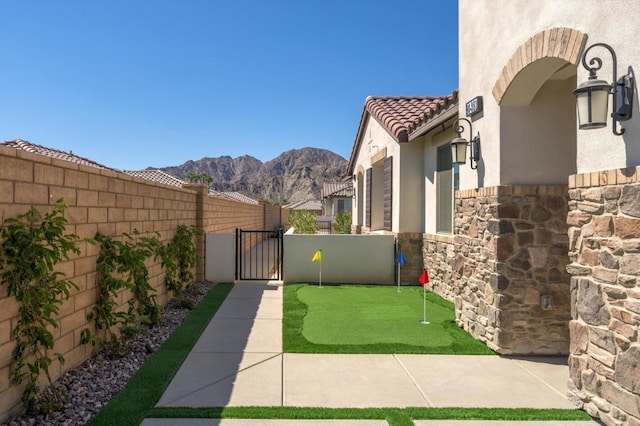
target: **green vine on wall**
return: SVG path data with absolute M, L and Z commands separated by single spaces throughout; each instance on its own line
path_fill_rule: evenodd
M 56 265 L 73 254 L 79 255 L 78 235 L 65 233 L 67 221 L 64 215 L 67 205 L 60 198 L 50 211 L 43 215 L 35 208 L 17 217 L 4 220 L 0 234 L 2 241 L 0 248 L 0 278 L 7 287 L 7 295 L 15 298 L 20 304 L 18 318 L 13 333 L 16 345 L 10 370 L 10 380 L 12 384 L 26 383 L 22 398 L 26 410 L 37 409 L 44 412 L 61 407 L 66 397 L 54 386 L 49 369 L 55 359 L 62 365 L 65 360 L 61 353 L 51 353 L 54 347 L 54 337 L 51 331 L 59 326 L 56 319 L 63 301 L 69 299 L 71 289 L 78 288 L 72 281 L 65 279 L 63 273 L 55 270 Z M 149 283 L 149 272 L 145 262 L 152 257 L 161 257 L 167 272 L 167 286 L 177 294 L 182 293 L 183 289 L 193 283 L 192 268 L 199 262 L 194 241 L 197 232 L 196 228 L 180 225 L 172 241 L 164 247 L 158 238 L 159 234 L 144 237 L 136 230 L 131 234 L 123 234 L 121 242 L 99 233 L 94 238 L 101 245 L 96 268 L 97 304 L 87 319 L 95 321 L 96 330 L 103 330 L 103 337 L 93 338 L 88 328 L 82 331 L 83 343 L 118 344 L 118 339 L 111 329 L 117 325 L 124 336 L 131 337 L 140 330 L 140 324 L 151 326 L 160 320 L 161 310 L 156 301 L 155 291 Z M 121 289 L 130 289 L 133 295 L 127 311 L 119 310 L 116 300 Z M 51 386 L 51 399 L 38 401 L 40 390 L 39 380 L 43 373 Z
M 140 331 L 142 325 L 153 326 L 160 320 L 161 310 L 156 301 L 155 289 L 149 284 L 149 273 L 146 263 L 147 259 L 160 257 L 166 270 L 165 281 L 167 288 L 180 296 L 186 287 L 193 283 L 194 278 L 191 270 L 198 260 L 194 239 L 197 234 L 196 228 L 179 225 L 173 239 L 164 247 L 156 234 L 152 236 L 143 236 L 136 230 L 131 234 L 124 233 L 121 241 L 99 233 L 94 238 L 100 245 L 96 271 L 96 284 L 98 295 L 94 311 L 88 316 L 88 320 L 93 320 L 100 337 L 92 337 L 89 329 L 85 329 L 82 335 L 83 343 L 91 343 L 99 346 L 99 351 L 107 345 L 117 354 L 122 347 L 113 328 L 118 326 L 118 331 L 126 337 L 132 337 Z M 129 289 L 135 297 L 128 302 L 129 306 L 127 311 L 118 310 L 117 297 L 121 289 Z
M 16 342 L 10 374 L 10 383 L 19 384 L 27 381 L 22 398 L 23 404 L 27 410 L 38 408 L 46 410 L 46 407 L 35 407 L 40 392 L 39 377 L 44 372 L 49 384 L 53 385 L 49 369 L 53 361 L 51 351 L 54 346 L 54 337 L 50 329 L 59 327 L 54 317 L 59 313 L 59 307 L 70 295 L 70 289 L 78 287 L 72 282 L 63 278 L 65 274 L 54 270 L 57 263 L 69 259 L 70 253 L 81 254 L 77 244 L 78 236 L 65 233 L 66 220 L 63 214 L 67 206 L 60 198 L 51 211 L 43 216 L 37 209 L 32 209 L 16 218 L 7 218 L 4 222 L 1 234 L 3 240 L 0 252 L 0 266 L 2 282 L 7 285 L 7 294 L 13 297 L 20 303 L 19 314 L 13 334 Z M 51 386 L 54 400 L 47 402 L 58 408 L 63 402 L 63 397 L 55 387 Z M 65 359 L 61 353 L 55 353 L 53 356 L 63 365 Z
M 168 289 L 174 292 L 175 296 L 180 296 L 194 281 L 194 277 L 191 269 L 198 264 L 199 259 L 195 245 L 195 238 L 198 234 L 197 228 L 180 224 L 177 229 L 173 239 L 167 245 L 161 253 L 163 264 L 166 270 L 165 283 Z
M 100 233 L 96 234 L 95 239 L 100 245 L 100 252 L 97 259 L 96 274 L 97 302 L 94 310 L 86 319 L 94 321 L 96 330 L 101 331 L 101 336 L 93 338 L 88 328 L 82 332 L 83 343 L 97 344 L 100 350 L 108 345 L 117 354 L 121 348 L 117 335 L 113 333 L 113 327 L 118 327 L 120 333 L 126 337 L 132 337 L 140 331 L 140 324 L 153 325 L 160 321 L 161 310 L 156 301 L 155 291 L 149 282 L 149 273 L 145 262 L 153 256 L 157 256 L 162 246 L 157 236 L 147 237 L 142 236 L 136 229 L 132 234 L 124 233 L 122 242 Z M 130 289 L 134 297 L 128 301 L 129 307 L 127 311 L 117 310 L 117 302 L 118 292 L 123 289 Z

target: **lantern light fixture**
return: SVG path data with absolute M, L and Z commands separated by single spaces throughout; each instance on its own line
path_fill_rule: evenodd
M 633 76 L 629 73 L 617 79 L 617 57 L 612 47 L 604 43 L 595 43 L 586 49 L 581 60 L 583 67 L 589 71 L 589 79 L 572 92 L 576 96 L 579 125 L 579 129 L 593 129 L 605 127 L 607 123 L 608 103 L 609 94 L 613 95 L 611 115 L 613 124 L 612 130 L 615 135 L 622 135 L 625 131 L 624 127 L 618 130 L 616 123 L 630 119 L 632 115 L 634 83 Z M 611 84 L 603 80 L 599 80 L 596 73 L 602 66 L 602 60 L 598 57 L 593 57 L 587 66 L 587 55 L 593 47 L 602 47 L 609 51 L 612 57 L 613 80 Z
M 470 137 L 473 135 L 472 124 L 467 118 L 459 118 L 454 123 L 453 127 L 457 133 L 457 137 L 450 142 L 453 164 L 466 164 L 467 146 L 470 146 L 470 165 L 471 169 L 477 169 L 480 156 L 480 140 L 479 136 L 472 137 L 471 142 L 461 136 L 465 129 L 464 125 L 459 122 L 463 121 L 468 124 Z

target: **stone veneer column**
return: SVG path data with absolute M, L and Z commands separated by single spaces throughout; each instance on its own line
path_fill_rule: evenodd
M 609 425 L 640 425 L 640 182 L 640 167 L 571 176 L 569 180 L 570 210 L 568 217 L 570 247 L 569 256 L 571 264 L 566 268 L 571 275 L 572 320 L 570 324 L 571 340 L 569 361 L 570 371 L 570 394 L 588 413 Z
M 568 246 L 566 219 L 567 211 L 567 186 L 498 186 L 456 192 L 454 231 L 454 243 L 455 257 L 451 260 L 453 289 L 457 323 L 492 349 L 502 354 L 568 354 L 569 339 L 568 324 L 570 318 L 569 277 L 566 271 Z
M 402 253 L 405 259 L 405 264 L 400 267 L 400 284 L 418 284 L 418 278 L 423 270 L 423 242 L 421 233 L 398 233 L 396 236 L 398 244 L 398 251 Z
M 452 260 L 456 257 L 456 249 L 453 236 L 449 235 L 431 234 L 423 234 L 423 253 L 424 267 L 428 270 L 430 278 L 430 283 L 429 288 L 442 297 L 450 301 L 454 301 L 455 297 L 454 286 L 451 286 L 453 273 L 452 272 L 453 264 Z

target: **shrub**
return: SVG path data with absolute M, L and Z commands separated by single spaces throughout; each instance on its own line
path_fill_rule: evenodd
M 318 228 L 317 217 L 312 213 L 308 211 L 294 211 L 289 215 L 289 220 L 294 229 L 294 234 L 315 234 L 318 232 Z
M 336 217 L 335 228 L 338 233 L 343 234 L 351 234 L 352 214 L 349 212 L 343 212 L 345 211 L 337 213 L 339 214 Z

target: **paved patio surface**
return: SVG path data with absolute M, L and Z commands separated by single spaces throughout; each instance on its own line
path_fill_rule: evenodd
M 392 407 L 437 407 L 576 408 L 566 397 L 568 370 L 565 358 L 515 358 L 498 356 L 299 354 L 282 353 L 282 286 L 276 283 L 237 283 L 200 338 L 156 406 L 165 407 L 276 406 L 341 408 Z M 368 421 L 339 420 L 305 421 L 212 419 L 186 420 L 181 424 L 178 419 L 146 419 L 143 426 L 180 425 L 218 425 L 227 426 L 288 425 L 292 424 L 345 426 L 350 425 L 387 425 L 386 421 Z M 543 424 L 583 425 L 597 422 L 525 422 L 530 425 Z M 455 425 L 461 422 L 415 421 L 415 425 Z M 463 421 L 464 425 L 511 424 L 515 423 L 477 422 Z

